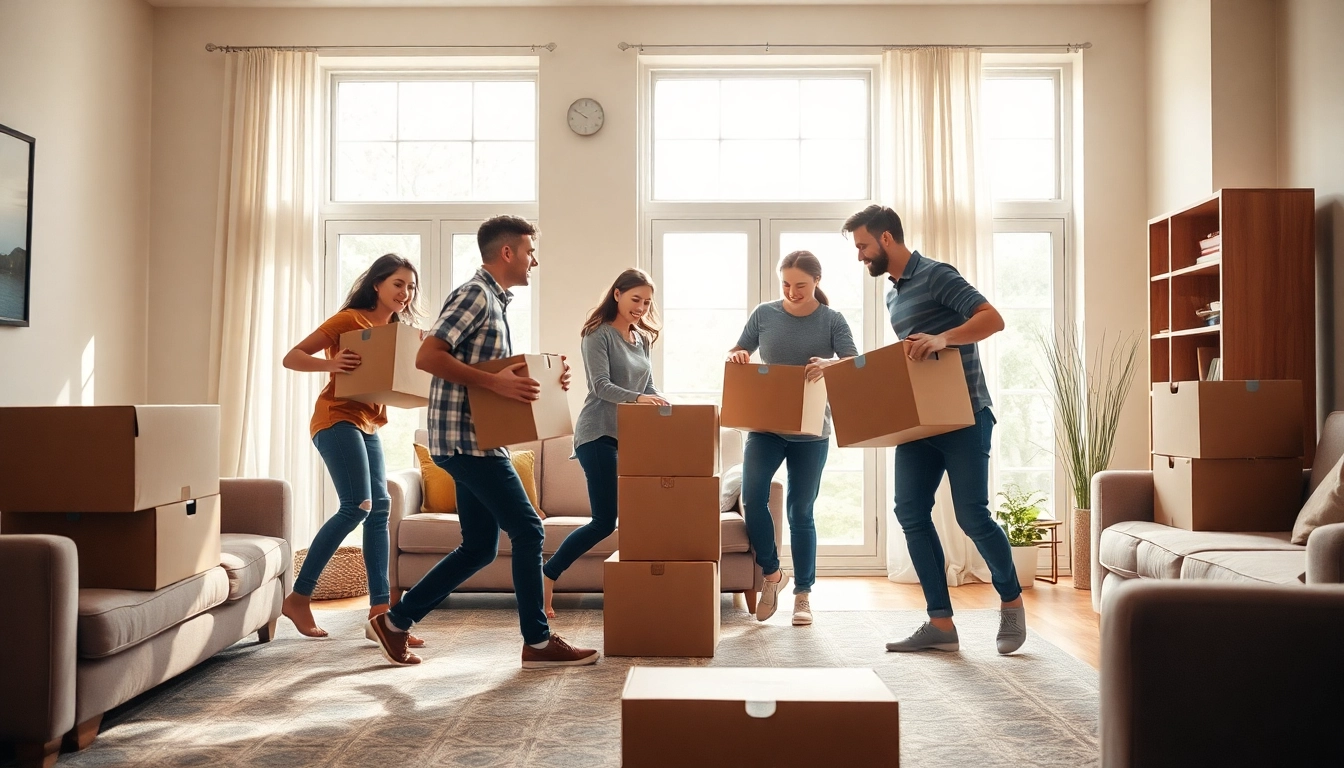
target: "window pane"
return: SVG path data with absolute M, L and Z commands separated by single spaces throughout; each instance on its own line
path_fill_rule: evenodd
M 835 80 L 809 80 L 801 80 L 801 136 L 806 139 L 865 139 L 869 133 L 867 82 L 859 79 Z
M 536 181 L 535 142 L 483 142 L 479 141 L 474 144 L 475 150 L 473 169 L 473 199 L 499 201 L 523 201 L 536 199 Z
M 998 421 L 999 449 L 997 456 L 1000 466 L 1006 470 L 1029 468 L 1048 470 L 1053 467 L 1053 433 L 1051 409 L 1045 394 L 1005 393 L 999 396 L 995 415 Z
M 990 184 L 994 199 L 1033 200 L 1057 199 L 1055 149 L 1053 140 L 1037 139 L 992 139 L 986 142 L 990 161 Z
M 662 140 L 656 142 L 654 153 L 654 198 L 665 200 L 719 199 L 719 142 L 702 140 Z
M 771 79 L 730 79 L 721 81 L 721 137 L 727 139 L 781 139 L 798 137 L 800 125 L 799 102 L 799 82 L 795 80 Z
M 828 456 L 827 469 L 823 473 L 820 491 L 814 506 L 814 515 L 818 545 L 858 545 L 864 542 L 864 477 L 862 469 L 838 471 L 831 469 L 837 450 L 833 446 Z M 862 458 L 862 449 L 839 449 L 840 453 L 853 453 Z
M 719 139 L 720 109 L 719 80 L 657 80 L 654 86 L 653 117 L 653 138 L 658 141 L 669 139 Z
M 984 110 L 985 136 L 992 139 L 1017 138 L 1054 139 L 1056 134 L 1055 80 L 1048 78 L 1003 78 L 991 77 L 984 80 L 982 86 L 982 103 Z
M 664 331 L 658 343 L 663 346 L 662 381 L 657 382 L 661 389 L 685 403 L 688 395 L 698 395 L 697 400 L 717 402 L 722 383 L 724 358 L 727 351 L 734 345 L 747 318 L 748 237 L 744 232 L 723 233 L 666 233 L 662 241 L 662 282 L 659 299 L 664 319 Z
M 406 258 L 416 265 L 417 269 L 421 268 L 421 250 L 420 235 L 393 233 L 389 234 L 341 234 L 338 238 L 338 258 L 339 270 L 338 299 L 343 302 L 357 278 L 379 257 L 390 252 Z
M 456 140 L 469 141 L 472 137 L 472 84 L 468 82 L 416 82 L 399 83 L 399 105 L 398 138 L 403 141 L 414 140 Z
M 1051 338 L 1051 311 L 1047 309 L 1024 309 L 1000 308 L 1006 324 L 1006 329 L 995 337 L 998 354 L 998 385 L 1004 389 L 1043 389 L 1046 362 L 1037 340 L 1038 333 L 1047 339 Z
M 470 178 L 472 143 L 467 141 L 453 142 L 403 142 L 398 145 L 398 180 L 399 198 L 405 200 L 434 201 L 454 201 L 470 199 Z
M 998 507 L 1003 500 L 996 494 L 1010 484 L 1017 484 L 1022 490 L 1043 493 L 1047 500 L 1040 505 L 1047 516 L 1057 519 L 1059 515 L 1054 502 L 1053 472 L 1040 470 L 1007 470 L 998 472 L 997 486 L 994 490 L 996 495 L 991 504 L 992 511 L 997 511 Z
M 452 234 L 451 259 L 452 288 L 456 287 L 467 281 L 481 267 L 481 258 L 476 236 L 472 234 Z
M 474 84 L 474 138 L 478 140 L 534 140 L 536 136 L 536 105 L 535 82 L 501 81 L 497 82 L 478 82 Z
M 792 140 L 736 140 L 721 142 L 721 194 L 724 199 L 792 199 L 797 197 L 799 178 L 799 142 Z
M 800 179 L 802 197 L 812 199 L 861 199 L 867 196 L 867 158 L 866 145 L 863 140 L 805 140 L 801 142 Z
M 339 141 L 391 141 L 396 139 L 397 95 L 397 83 L 380 83 L 344 82 L 339 84 L 337 92 L 337 114 L 336 119 L 337 137 Z
M 352 201 L 394 199 L 397 187 L 396 144 L 392 142 L 342 142 L 337 149 L 336 199 Z
M 1052 305 L 1053 287 L 1053 238 L 1050 232 L 1005 233 L 994 233 L 993 250 L 995 307 L 1027 307 L 1048 308 Z
M 691 393 L 706 394 L 713 402 L 718 403 L 722 385 L 725 354 L 735 343 L 749 313 L 745 308 L 726 310 L 688 309 L 669 309 L 663 312 L 665 332 L 661 335 L 658 343 L 664 345 L 663 354 L 664 363 L 662 381 L 657 382 L 659 388 L 670 395 L 677 395 L 677 402 L 683 401 L 680 395 Z

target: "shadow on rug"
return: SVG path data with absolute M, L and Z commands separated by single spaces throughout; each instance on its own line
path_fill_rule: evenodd
M 415 631 L 429 643 L 419 668 L 393 668 L 361 634 L 362 609 L 318 614 L 331 639 L 311 640 L 300 637 L 286 620 L 272 644 L 239 643 L 193 670 L 108 714 L 98 739 L 86 752 L 61 756 L 60 766 L 156 765 L 167 766 L 357 766 L 595 767 L 620 765 L 620 690 L 631 665 L 872 667 L 900 699 L 903 767 L 1088 766 L 1098 762 L 1098 679 L 1095 671 L 1034 634 L 1018 655 L 1000 658 L 994 650 L 997 611 L 966 611 L 957 616 L 963 648 L 959 654 L 886 654 L 883 643 L 907 634 L 924 618 L 920 611 L 819 612 L 812 627 L 794 628 L 776 619 L 762 625 L 724 599 L 723 639 L 713 660 L 604 658 L 596 667 L 524 672 L 519 665 L 521 642 L 512 601 L 489 604 L 464 599 L 433 613 Z M 600 610 L 578 609 L 562 613 L 552 627 L 578 645 L 602 648 L 602 615 Z

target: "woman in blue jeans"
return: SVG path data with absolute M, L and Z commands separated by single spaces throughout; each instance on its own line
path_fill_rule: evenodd
M 789 583 L 789 574 L 781 569 L 775 538 L 774 524 L 768 506 L 770 482 L 780 465 L 786 463 L 788 476 L 786 506 L 795 572 L 793 625 L 810 625 L 813 620 L 809 597 L 816 577 L 816 535 L 813 510 L 828 452 L 831 425 L 828 408 L 820 437 L 749 432 L 744 451 L 742 498 L 749 538 L 766 581 L 755 612 L 759 622 L 769 619 L 777 609 L 779 592 Z M 764 364 L 806 366 L 807 379 L 817 381 L 826 365 L 858 354 L 847 322 L 839 311 L 832 309 L 819 286 L 822 275 L 820 261 L 809 251 L 794 251 L 780 260 L 779 269 L 783 299 L 759 305 L 753 312 L 727 360 L 741 364 L 749 363 L 751 353 L 759 348 Z
M 336 398 L 334 377 L 352 372 L 361 362 L 359 354 L 338 345 L 342 333 L 400 322 L 412 323 L 418 315 L 418 273 L 412 262 L 393 253 L 380 256 L 363 274 L 358 277 L 341 309 L 285 355 L 282 365 L 293 371 L 329 373 L 329 380 L 316 401 L 310 427 L 313 442 L 322 457 L 336 489 L 340 505 L 336 514 L 325 522 L 314 537 L 290 595 L 284 601 L 282 613 L 293 622 L 300 633 L 310 637 L 327 637 L 327 632 L 317 626 L 309 605 L 320 575 L 340 543 L 363 522 L 363 553 L 369 587 L 370 617 L 388 610 L 390 601 L 388 520 L 390 500 L 386 485 L 384 459 L 377 430 L 387 422 L 385 406 Z M 410 644 L 422 646 L 418 639 Z
M 543 568 L 545 613 L 548 618 L 556 617 L 552 604 L 554 585 L 577 559 L 615 531 L 617 520 L 617 404 L 626 403 L 668 404 L 653 384 L 650 348 L 659 336 L 659 323 L 653 303 L 654 285 L 645 272 L 631 268 L 620 274 L 581 328 L 582 346 L 588 393 L 574 430 L 575 454 L 586 475 L 592 518 L 591 522 L 570 533 Z

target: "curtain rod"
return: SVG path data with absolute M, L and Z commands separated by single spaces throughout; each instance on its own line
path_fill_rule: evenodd
M 1092 48 L 1091 42 L 1054 44 L 1007 44 L 985 45 L 918 44 L 904 45 L 880 44 L 778 44 L 771 43 L 747 44 L 649 44 L 620 42 L 617 47 L 622 51 L 634 49 L 641 53 L 647 50 L 687 49 L 760 48 L 767 52 L 773 49 L 852 49 L 903 50 L 968 48 L 1008 50 L 1065 50 L 1070 53 Z
M 209 52 L 223 52 L 227 53 L 251 50 L 269 50 L 314 52 L 336 50 L 348 51 L 353 50 L 417 50 L 440 49 L 447 50 L 470 49 L 527 49 L 534 52 L 540 49 L 554 52 L 558 46 L 554 41 L 544 44 L 497 45 L 355 45 L 335 46 L 331 45 L 317 46 L 277 46 L 255 45 L 245 46 L 206 44 L 205 49 Z

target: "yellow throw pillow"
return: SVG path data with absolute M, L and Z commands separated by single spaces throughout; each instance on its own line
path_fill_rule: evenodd
M 414 449 L 420 464 L 424 491 L 421 512 L 432 513 L 456 513 L 456 499 L 455 484 L 450 474 L 434 462 L 426 446 L 414 443 Z
M 540 518 L 545 519 L 546 515 L 540 508 L 535 479 L 535 469 L 536 457 L 534 451 L 511 451 L 512 463 L 521 481 L 527 496 Z

